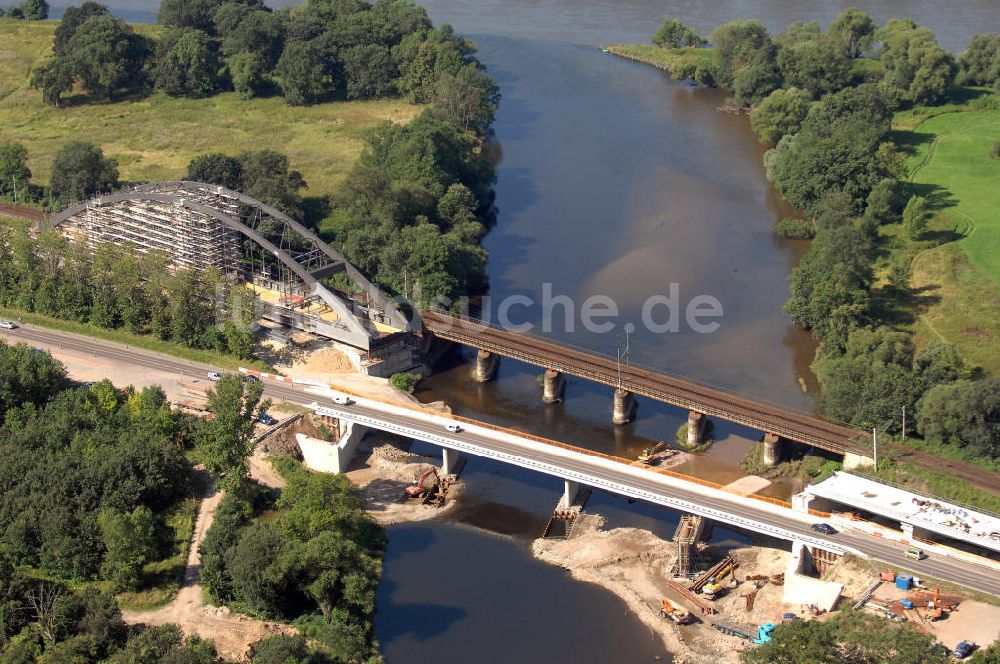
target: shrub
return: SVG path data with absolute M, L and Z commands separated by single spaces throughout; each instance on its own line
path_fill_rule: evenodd
M 396 373 L 391 376 L 390 381 L 393 386 L 402 391 L 412 394 L 422 377 L 420 374 L 412 373 Z
M 988 153 L 988 156 L 993 159 L 1000 159 L 1000 140 L 997 140 L 991 147 Z
M 791 239 L 812 239 L 815 235 L 815 229 L 811 221 L 805 219 L 791 218 L 783 218 L 774 223 L 774 233 L 782 238 Z

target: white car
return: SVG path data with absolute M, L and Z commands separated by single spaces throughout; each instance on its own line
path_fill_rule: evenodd
M 459 425 L 455 424 L 447 424 L 445 427 L 448 432 L 455 434 L 459 433 L 463 430 Z
M 335 395 L 333 399 L 334 404 L 346 406 L 350 405 L 354 403 L 350 397 L 343 395 Z
M 208 378 L 212 381 L 216 381 L 220 380 L 221 376 L 218 372 L 209 372 L 208 374 Z
M 17 324 L 11 321 L 0 321 L 0 328 L 5 329 L 12 330 L 18 328 Z

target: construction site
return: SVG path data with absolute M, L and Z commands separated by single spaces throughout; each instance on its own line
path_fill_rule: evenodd
M 420 363 L 413 333 L 416 328 L 393 302 L 337 252 L 309 230 L 280 211 L 246 195 L 216 185 L 183 181 L 148 184 L 74 205 L 40 223 L 54 227 L 70 241 L 83 244 L 95 253 L 102 245 L 131 246 L 141 255 L 157 252 L 165 257 L 168 271 L 189 270 L 216 273 L 225 284 L 247 285 L 255 300 L 240 305 L 255 308 L 255 318 L 272 345 L 306 349 L 328 345 L 349 356 L 354 372 L 385 377 Z M 232 304 L 220 295 L 216 304 L 221 315 Z
M 534 556 L 569 570 L 575 578 L 600 585 L 619 596 L 639 619 L 658 634 L 677 662 L 736 662 L 741 651 L 769 642 L 776 625 L 793 620 L 826 620 L 846 609 L 865 610 L 935 637 L 951 651 L 963 642 L 985 646 L 1000 637 L 1000 606 L 976 601 L 965 594 L 933 588 L 913 576 L 886 570 L 879 573 L 856 559 L 804 554 L 798 558 L 779 542 L 756 537 L 751 544 L 709 545 L 712 524 L 698 516 L 682 515 L 670 542 L 641 529 L 630 528 L 603 529 L 603 517 L 579 512 L 566 527 L 552 529 L 532 544 Z

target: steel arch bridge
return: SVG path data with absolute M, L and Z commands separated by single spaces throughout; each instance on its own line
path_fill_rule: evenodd
M 381 339 L 399 332 L 414 332 L 422 326 L 415 311 L 410 319 L 343 256 L 295 220 L 275 208 L 242 193 L 217 185 L 188 181 L 173 181 L 145 184 L 131 190 L 98 197 L 70 206 L 45 222 L 73 241 L 85 242 L 92 250 L 104 242 L 119 245 L 132 244 L 141 254 L 159 250 L 169 257 L 171 270 L 216 268 L 225 276 L 253 285 L 261 298 L 262 317 L 275 322 L 314 333 L 370 352 Z M 362 293 L 363 301 L 326 286 L 319 280 L 342 272 Z

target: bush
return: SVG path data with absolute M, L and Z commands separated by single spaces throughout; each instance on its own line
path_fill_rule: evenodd
M 421 374 L 409 373 L 396 373 L 391 376 L 390 381 L 394 387 L 402 391 L 412 394 L 422 378 Z
M 814 238 L 816 233 L 814 225 L 809 220 L 794 218 L 784 218 L 775 222 L 774 227 L 775 234 L 782 238 L 789 239 L 797 239 L 801 240 Z
M 997 140 L 991 147 L 988 153 L 988 156 L 993 159 L 1000 159 L 1000 140 Z

